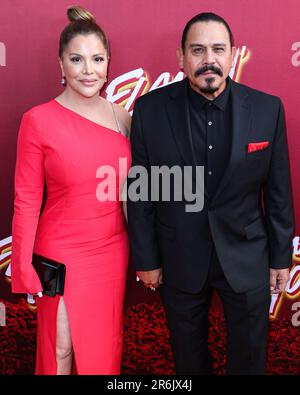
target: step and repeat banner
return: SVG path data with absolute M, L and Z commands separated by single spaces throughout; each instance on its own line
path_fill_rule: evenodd
M 288 141 L 291 167 L 296 226 L 293 242 L 293 263 L 290 280 L 285 294 L 273 297 L 270 312 L 271 319 L 275 320 L 279 317 L 285 317 L 293 327 L 300 326 L 300 144 L 300 93 L 300 25 L 299 0 L 138 0 L 81 0 L 80 4 L 92 12 L 101 26 L 108 35 L 111 47 L 111 59 L 108 82 L 103 90 L 102 95 L 111 101 L 122 105 L 131 113 L 135 101 L 140 95 L 164 85 L 181 80 L 184 76 L 177 63 L 176 50 L 180 45 L 181 35 L 186 22 L 195 14 L 206 11 L 214 12 L 225 18 L 231 27 L 238 48 L 231 76 L 236 81 L 280 97 L 285 107 Z M 67 23 L 66 10 L 71 4 L 69 0 L 2 0 L 0 15 L 0 245 L 0 300 L 18 303 L 19 297 L 10 293 L 11 224 L 13 213 L 13 189 L 17 134 L 22 114 L 31 107 L 56 97 L 62 90 L 60 69 L 58 61 L 58 43 L 60 33 Z M 136 282 L 132 268 L 129 272 L 126 299 L 127 306 L 146 301 L 151 303 L 159 301 L 159 295 L 150 295 Z M 0 305 L 0 324 L 5 325 L 5 303 Z

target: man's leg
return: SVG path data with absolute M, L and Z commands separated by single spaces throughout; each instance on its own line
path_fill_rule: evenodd
M 217 290 L 221 298 L 223 303 L 225 319 L 227 324 L 227 363 L 226 370 L 227 374 L 264 374 L 266 365 L 266 350 L 268 327 L 270 299 L 270 288 L 268 283 L 260 287 L 249 292 L 239 294 L 234 292 L 228 283 L 224 275 L 221 267 L 216 257 L 213 263 L 215 275 L 213 285 Z
M 270 291 L 269 284 L 245 294 L 236 295 L 221 291 L 220 295 L 223 302 L 225 317 L 227 323 L 228 333 L 227 358 L 227 374 L 264 374 L 266 366 L 266 350 L 270 300 Z
M 176 374 L 207 374 L 211 373 L 211 367 L 210 358 L 208 350 L 208 313 L 211 297 L 211 289 L 207 287 L 198 294 L 189 294 L 168 286 L 164 285 L 160 287 L 162 299 L 166 313 L 168 326 L 170 331 L 170 340 L 172 348 Z

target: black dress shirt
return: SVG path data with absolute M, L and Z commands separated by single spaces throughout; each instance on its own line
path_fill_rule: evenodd
M 197 166 L 204 166 L 205 182 L 205 186 L 210 199 L 214 196 L 228 163 L 231 150 L 231 129 L 232 125 L 231 116 L 232 109 L 231 100 L 231 81 L 229 76 L 226 81 L 226 86 L 223 92 L 214 100 L 209 100 L 191 88 L 188 82 L 188 97 L 191 132 Z

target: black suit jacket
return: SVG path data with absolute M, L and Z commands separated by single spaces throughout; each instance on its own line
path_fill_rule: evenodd
M 165 283 L 187 292 L 197 292 L 201 290 L 207 275 L 213 242 L 225 275 L 231 286 L 237 292 L 244 292 L 263 285 L 269 280 L 269 268 L 286 268 L 290 266 L 292 255 L 293 215 L 289 163 L 282 103 L 279 98 L 263 93 L 232 81 L 232 142 L 230 160 L 215 195 L 209 201 L 205 193 L 205 202 L 203 210 L 199 212 L 185 212 L 186 201 L 155 202 L 131 201 L 128 197 L 128 226 L 131 249 L 131 258 L 136 270 L 152 270 L 162 266 Z M 191 137 L 187 99 L 187 79 L 153 91 L 139 98 L 136 102 L 133 115 L 131 136 L 132 152 L 132 166 L 141 165 L 150 170 L 150 166 L 196 166 L 196 160 Z M 248 143 L 255 142 L 269 141 L 269 147 L 252 153 L 247 152 Z M 128 178 L 129 189 L 134 179 Z

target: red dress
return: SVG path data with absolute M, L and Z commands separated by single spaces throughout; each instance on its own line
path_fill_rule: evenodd
M 11 263 L 12 271 L 12 291 L 18 293 L 36 293 L 42 289 L 39 279 L 31 264 L 33 252 L 66 264 L 66 278 L 64 300 L 68 314 L 75 361 L 78 374 L 119 374 L 122 349 L 122 315 L 129 247 L 125 220 L 122 209 L 122 203 L 118 196 L 119 190 L 127 175 L 131 162 L 129 139 L 121 134 L 91 121 L 59 104 L 55 99 L 36 107 L 24 114 L 19 132 L 15 181 L 15 209 L 13 221 L 13 239 Z M 36 374 L 57 374 L 56 351 L 56 316 L 60 295 L 55 298 L 45 296 L 37 298 L 38 310 L 38 328 Z M 97 187 L 104 180 L 97 178 L 97 169 L 104 165 L 113 168 L 116 174 L 116 201 L 99 201 L 96 195 Z M 41 215 L 40 211 L 44 190 L 44 181 L 47 188 L 47 199 Z M 124 171 L 119 173 L 119 158 L 128 163 Z

